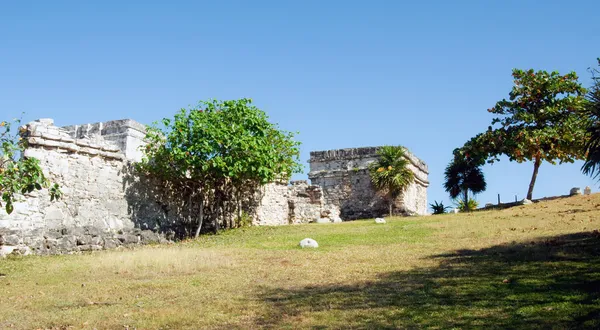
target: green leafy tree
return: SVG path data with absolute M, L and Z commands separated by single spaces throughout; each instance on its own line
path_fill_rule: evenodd
M 557 72 L 536 71 L 532 70 L 525 71 L 513 69 L 514 85 L 508 99 L 503 99 L 487 111 L 497 115 L 486 132 L 478 135 L 465 144 L 461 152 L 475 158 L 486 159 L 491 163 L 498 160 L 498 155 L 507 155 L 510 161 L 533 161 L 534 167 L 526 198 L 531 199 L 539 168 L 543 161 L 553 164 L 567 162 L 571 163 L 584 157 L 584 144 L 587 138 L 587 119 L 583 111 L 586 103 L 585 96 L 586 90 L 578 81 L 577 74 L 572 72 L 562 76 Z
M 598 69 L 590 69 L 592 74 L 593 84 L 588 93 L 587 96 L 588 103 L 586 109 L 590 120 L 590 124 L 588 128 L 589 140 L 587 140 L 585 145 L 586 159 L 582 168 L 583 173 L 597 178 L 600 174 L 600 73 Z M 597 59 L 600 68 L 600 58 Z
M 383 193 L 388 204 L 390 216 L 393 216 L 393 204 L 395 200 L 414 180 L 414 172 L 408 167 L 409 163 L 406 157 L 404 147 L 400 146 L 383 146 L 377 152 L 379 159 L 375 162 L 371 163 L 368 167 L 371 181 L 376 190 Z
M 269 122 L 266 114 L 251 104 L 250 98 L 226 101 L 201 101 L 198 108 L 187 110 L 183 109 L 176 114 L 173 119 L 163 119 L 161 128 L 156 124 L 148 128 L 146 139 L 145 157 L 138 167 L 148 174 L 158 178 L 170 189 L 176 191 L 178 195 L 187 200 L 190 216 L 197 210 L 197 224 L 195 236 L 199 235 L 206 214 L 212 222 L 215 233 L 219 228 L 219 216 L 226 216 L 228 206 L 236 205 L 238 220 L 243 217 L 241 206 L 242 196 L 253 192 L 260 185 L 279 180 L 288 180 L 292 173 L 302 171 L 299 162 L 299 143 L 294 141 L 292 133 L 280 130 L 277 126 Z M 237 223 L 231 217 L 225 226 L 232 227 Z
M 26 146 L 26 140 L 22 139 L 19 130 L 14 130 L 13 126 L 19 127 L 20 120 L 16 119 L 12 123 L 5 121 L 0 122 L 0 194 L 1 196 L 0 207 L 4 206 L 5 210 L 8 214 L 12 213 L 14 209 L 15 194 L 25 194 L 44 188 L 50 188 L 49 190 L 51 201 L 53 201 L 61 196 L 61 192 L 57 183 L 51 186 L 49 182 L 45 177 L 37 159 L 30 157 L 22 157 Z
M 485 179 L 484 175 L 480 167 L 483 163 L 479 160 L 461 155 L 459 150 L 455 150 L 455 156 L 452 162 L 445 168 L 445 181 L 444 185 L 445 191 L 449 193 L 451 198 L 455 199 L 460 196 L 463 198 L 459 202 L 459 207 L 464 211 L 470 211 L 469 205 L 469 191 L 474 195 L 479 193 L 485 191 L 487 185 Z

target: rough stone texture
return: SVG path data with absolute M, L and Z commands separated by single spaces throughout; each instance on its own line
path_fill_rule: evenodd
M 23 136 L 29 144 L 23 156 L 37 158 L 45 174 L 50 181 L 59 184 L 63 195 L 59 201 L 50 202 L 48 190 L 35 191 L 25 196 L 17 196 L 13 213 L 9 215 L 0 208 L 0 246 L 28 246 L 36 254 L 67 253 L 86 250 L 93 250 L 125 244 L 155 242 L 160 239 L 146 232 L 141 240 L 136 232 L 149 229 L 161 232 L 163 242 L 166 237 L 173 238 L 179 220 L 176 215 L 165 211 L 165 203 L 158 192 L 158 186 L 134 175 L 130 161 L 140 159 L 137 149 L 141 142 L 140 133 L 143 126 L 130 120 L 118 121 L 88 125 L 63 128 L 55 127 L 51 119 L 42 119 L 26 124 Z M 116 233 L 134 233 L 135 239 L 119 240 Z
M 312 184 L 321 186 L 324 196 L 325 204 L 337 206 L 341 211 L 341 218 L 347 220 L 379 217 L 388 213 L 388 208 L 383 198 L 373 189 L 368 171 L 368 165 L 378 159 L 377 152 L 379 147 L 367 147 L 363 148 L 356 148 L 310 152 L 310 169 L 309 178 Z M 428 170 L 425 163 L 407 151 L 407 157 L 410 163 L 409 167 L 415 174 L 415 180 L 397 200 L 394 205 L 394 212 L 409 215 L 417 214 L 422 215 L 427 214 L 427 202 Z
M 145 129 L 144 125 L 130 119 L 124 119 L 111 121 L 80 125 L 67 126 L 62 128 L 66 131 L 75 139 L 93 139 L 100 136 L 102 140 L 114 143 L 127 159 L 134 161 L 141 161 L 143 154 L 139 147 L 144 145 Z
M 574 187 L 570 189 L 570 191 L 569 195 L 572 196 L 576 195 L 580 195 L 582 194 L 580 188 L 578 187 Z
M 253 225 L 285 225 L 289 224 L 289 209 L 287 195 L 288 197 L 288 186 L 282 183 L 269 183 L 260 188 L 260 201 L 256 211 L 256 216 L 253 220 Z
M 258 225 L 277 225 L 296 224 L 314 222 L 321 218 L 325 219 L 329 222 L 340 222 L 339 209 L 334 205 L 326 205 L 321 187 L 313 185 L 309 185 L 306 181 L 301 180 L 299 181 L 293 181 L 288 185 L 281 183 L 271 183 L 266 185 L 261 188 L 259 205 L 257 208 L 253 224 Z
M 140 161 L 142 154 L 139 147 L 144 145 L 144 126 L 130 119 L 60 128 L 53 125 L 52 119 L 40 119 L 26 125 L 23 136 L 29 144 L 23 156 L 38 158 L 45 174 L 51 182 L 59 184 L 64 195 L 58 201 L 50 202 L 48 190 L 36 191 L 26 196 L 17 196 L 13 213 L 8 215 L 0 208 L 0 246 L 2 253 L 39 254 L 69 253 L 114 248 L 124 245 L 164 242 L 192 234 L 196 224 L 187 222 L 198 213 L 198 209 L 191 208 L 175 194 L 169 195 L 160 183 L 135 172 L 133 162 Z M 341 218 L 352 219 L 379 216 L 387 212 L 387 207 L 373 189 L 365 166 L 376 159 L 376 147 L 315 152 L 311 153 L 311 185 L 306 181 L 294 181 L 289 184 L 273 183 L 262 186 L 257 196 L 248 196 L 248 211 L 255 225 L 282 225 L 315 222 L 340 222 Z M 414 156 L 408 155 L 417 179 L 395 206 L 407 214 L 425 214 L 426 207 L 427 167 Z
M 63 227 L 51 229 L 37 229 L 32 231 L 18 230 L 12 230 L 5 228 L 0 228 L 0 237 L 4 238 L 4 244 L 0 244 L 0 257 L 4 257 L 10 254 L 15 254 L 26 255 L 30 254 L 47 255 L 71 253 L 115 248 L 119 246 L 124 246 L 138 244 L 164 243 L 169 241 L 164 236 L 148 230 L 132 229 L 128 229 L 125 233 L 122 231 L 100 231 L 96 228 L 92 226 L 65 228 Z M 5 239 L 9 237 L 16 238 L 13 242 Z

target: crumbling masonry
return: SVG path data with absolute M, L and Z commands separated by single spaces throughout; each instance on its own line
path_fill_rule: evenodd
M 24 156 L 38 158 L 49 181 L 60 184 L 63 196 L 58 202 L 50 202 L 47 190 L 36 191 L 18 200 L 12 214 L 8 215 L 0 209 L 0 255 L 12 252 L 19 253 L 53 254 L 112 248 L 121 245 L 164 241 L 175 238 L 187 218 L 174 196 L 161 196 L 160 186 L 151 180 L 139 176 L 132 169 L 132 164 L 143 157 L 139 147 L 144 145 L 145 127 L 131 119 L 56 128 L 51 119 L 42 119 L 27 124 L 25 135 L 29 144 Z M 255 197 L 257 206 L 251 214 L 254 225 L 282 225 L 313 222 L 332 222 L 383 215 L 387 209 L 380 198 L 371 187 L 366 168 L 367 164 L 376 159 L 376 147 L 315 152 L 311 153 L 310 168 L 311 185 L 306 181 L 296 181 L 289 183 L 273 183 L 263 186 Z M 417 179 L 396 205 L 396 209 L 407 214 L 425 214 L 426 207 L 427 166 L 411 154 L 409 158 Z

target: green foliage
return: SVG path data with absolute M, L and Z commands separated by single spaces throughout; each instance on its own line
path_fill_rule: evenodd
M 414 173 L 408 167 L 409 162 L 406 157 L 404 147 L 400 146 L 383 146 L 377 152 L 379 157 L 378 161 L 371 163 L 368 168 L 372 184 L 378 192 L 384 193 L 388 202 L 390 210 L 390 216 L 392 216 L 392 209 L 393 201 L 414 181 Z
M 588 104 L 586 109 L 590 120 L 590 124 L 588 128 L 589 140 L 585 143 L 586 160 L 582 168 L 584 174 L 599 178 L 600 172 L 600 75 L 600 71 L 597 69 L 590 69 L 593 80 L 593 84 L 587 95 Z M 597 59 L 600 68 L 600 58 Z
M 50 187 L 49 191 L 50 195 L 51 201 L 58 199 L 62 195 L 57 183 L 51 186 L 45 177 L 37 159 L 29 157 L 22 157 L 24 151 L 26 147 L 26 140 L 23 140 L 18 130 L 12 130 L 13 126 L 19 127 L 20 119 L 15 119 L 12 123 L 5 121 L 0 122 L 0 194 L 1 196 L 0 207 L 4 205 L 5 211 L 9 214 L 13 212 L 14 206 L 15 194 L 24 194 Z
M 472 199 L 468 199 L 466 203 L 464 199 L 461 199 L 457 200 L 457 205 L 458 209 L 464 212 L 470 212 L 476 210 L 479 205 L 478 201 L 475 201 L 477 200 L 470 198 Z
M 462 156 L 457 148 L 453 161 L 445 168 L 445 180 L 444 185 L 445 191 L 449 193 L 451 198 L 455 199 L 461 195 L 463 196 L 462 200 L 468 204 L 469 202 L 468 192 L 471 191 L 474 195 L 481 192 L 485 191 L 487 185 L 485 179 L 484 175 L 480 167 L 482 163 L 480 160 Z
M 578 159 L 584 159 L 584 144 L 587 139 L 586 127 L 588 122 L 584 113 L 586 89 L 579 84 L 577 74 L 573 72 L 564 75 L 554 72 L 527 70 L 513 70 L 514 84 L 508 99 L 503 99 L 487 111 L 496 115 L 487 131 L 476 136 L 466 143 L 460 152 L 465 156 L 490 162 L 498 161 L 498 155 L 507 155 L 510 161 L 535 161 L 533 174 L 528 194 L 530 200 L 537 175 L 537 170 L 543 160 L 552 164 L 567 162 L 571 163 Z
M 238 228 L 248 227 L 252 225 L 252 218 L 247 212 L 243 211 L 242 211 L 240 215 L 237 217 L 236 222 Z
M 161 128 L 156 124 L 148 128 L 146 139 L 145 156 L 139 167 L 147 173 L 159 178 L 186 200 L 193 200 L 203 211 L 203 205 L 210 205 L 210 216 L 217 228 L 218 213 L 227 213 L 226 205 L 239 205 L 239 203 L 225 203 L 239 198 L 246 192 L 251 192 L 260 185 L 277 180 L 288 180 L 292 173 L 302 171 L 299 162 L 299 142 L 294 141 L 292 133 L 280 130 L 277 126 L 269 122 L 266 114 L 251 104 L 251 99 L 241 99 L 228 101 L 202 101 L 197 108 L 179 111 L 172 119 L 163 119 Z M 200 225 L 203 219 L 199 219 Z
M 429 204 L 432 210 L 434 215 L 437 214 L 442 214 L 446 213 L 446 210 L 452 208 L 449 206 L 444 206 L 443 202 L 438 203 L 437 201 L 433 201 L 435 202 Z

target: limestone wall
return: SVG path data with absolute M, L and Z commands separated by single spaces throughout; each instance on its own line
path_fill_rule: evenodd
M 188 235 L 195 229 L 195 217 L 199 211 L 176 195 L 169 195 L 160 183 L 135 172 L 133 164 L 143 157 L 139 147 L 144 145 L 144 126 L 132 120 L 122 120 L 57 128 L 49 118 L 27 124 L 24 137 L 29 145 L 23 156 L 37 158 L 49 181 L 59 184 L 63 195 L 60 200 L 51 203 L 47 189 L 36 191 L 26 196 L 17 196 L 13 213 L 9 215 L 0 209 L 0 256 L 7 251 L 29 251 L 39 254 L 66 253 L 115 247 L 119 245 L 162 241 Z M 365 218 L 385 214 L 388 208 L 373 189 L 366 169 L 369 163 L 376 160 L 376 147 L 311 152 L 311 185 L 306 181 L 296 181 L 289 183 L 272 183 L 261 187 L 257 196 L 247 196 L 248 209 L 254 225 L 282 225 L 315 222 L 338 222 L 344 219 Z M 409 157 L 416 179 L 396 205 L 396 209 L 409 214 L 426 214 L 427 166 L 409 153 Z
M 254 225 L 281 225 L 307 223 L 320 221 L 333 222 L 340 222 L 339 209 L 333 205 L 329 205 L 326 203 L 320 186 L 313 185 L 309 185 L 307 181 L 298 180 L 300 181 L 293 181 L 288 185 L 284 183 L 271 183 L 266 185 L 261 188 L 260 200 L 254 221 Z
M 77 135 L 74 131 L 54 126 L 52 120 L 46 119 L 27 124 L 25 136 L 29 145 L 23 156 L 37 158 L 46 176 L 51 182 L 59 184 L 63 195 L 58 201 L 50 202 L 47 189 L 33 192 L 26 196 L 17 196 L 13 213 L 9 215 L 0 209 L 0 236 L 4 241 L 3 251 L 13 244 L 32 249 L 34 253 L 41 254 L 62 253 L 98 249 L 143 241 L 142 237 L 146 237 L 148 241 L 160 241 L 159 236 L 149 230 L 147 219 L 142 220 L 133 216 L 132 202 L 130 185 L 127 183 L 128 161 L 120 147 L 127 147 L 126 141 L 106 140 L 99 134 L 85 136 Z M 151 208 L 154 201 L 145 200 L 141 203 Z
M 326 204 L 336 205 L 341 209 L 341 218 L 345 220 L 375 217 L 388 214 L 388 208 L 383 198 L 377 194 L 372 186 L 367 168 L 369 164 L 377 160 L 377 151 L 379 147 L 365 147 L 311 152 L 309 161 L 310 165 L 309 179 L 311 183 L 322 187 Z M 407 151 L 407 157 L 410 162 L 409 166 L 415 174 L 415 181 L 396 202 L 394 206 L 395 212 L 406 214 L 427 214 L 427 206 L 428 169 L 425 163 Z

